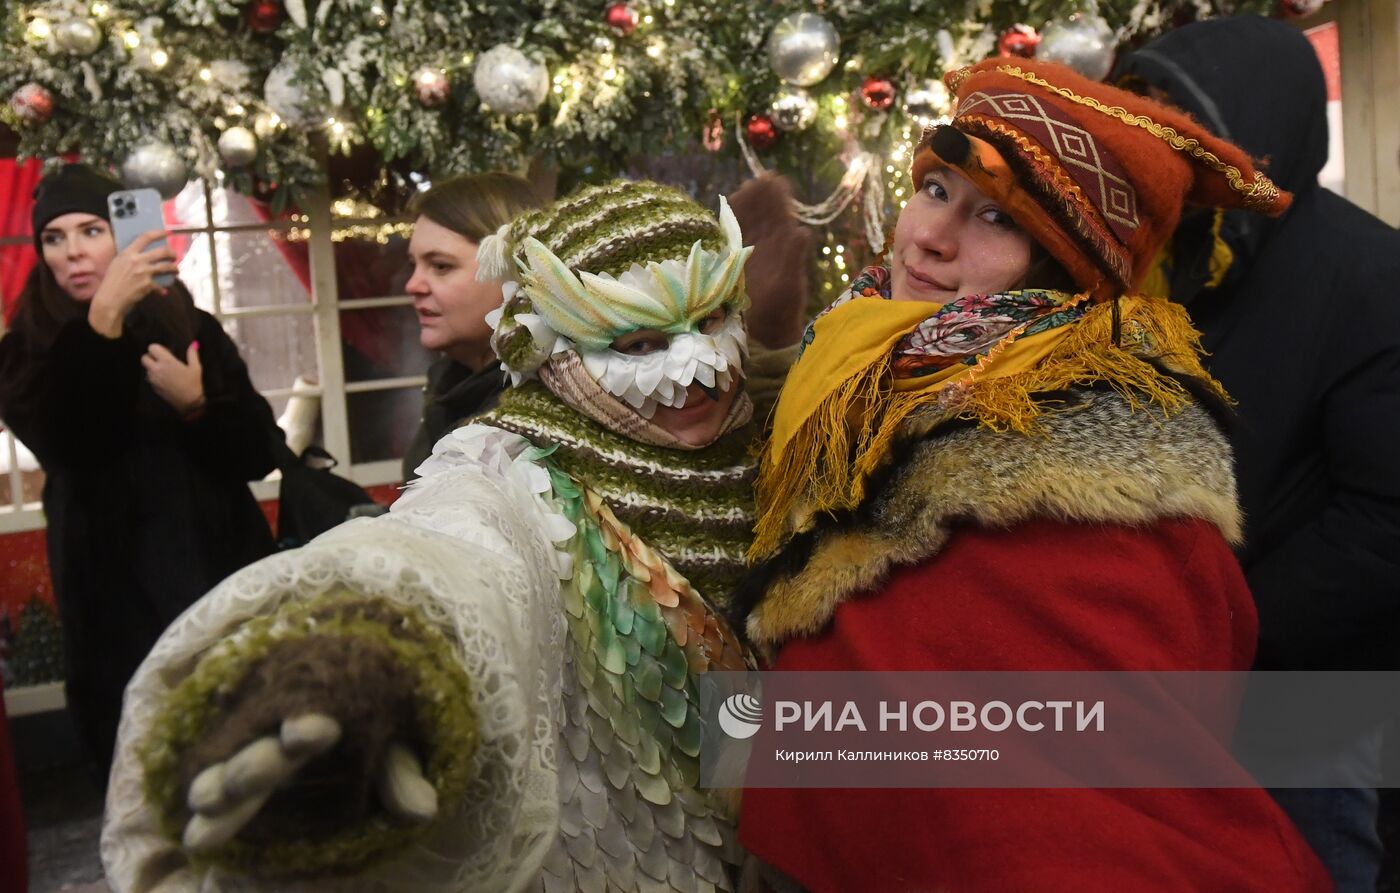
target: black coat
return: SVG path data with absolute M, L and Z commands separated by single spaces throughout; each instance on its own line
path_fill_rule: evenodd
M 223 577 L 272 551 L 273 537 L 246 483 L 263 477 L 273 469 L 272 437 L 277 436 L 270 406 L 254 389 L 235 345 L 212 316 L 195 310 L 207 408 L 197 420 L 185 421 L 151 389 L 140 360 L 147 346 L 129 332 L 116 341 L 101 337 L 81 317 L 62 326 L 49 350 L 40 350 L 19 330 L 0 341 L 0 417 L 37 457 L 46 474 L 43 496 L 50 568 L 64 630 L 68 702 L 90 751 L 101 767 L 110 759 L 124 686 L 164 627 Z
M 1270 176 L 1296 196 L 1290 210 L 1278 221 L 1230 211 L 1221 230 L 1236 257 L 1220 287 L 1205 290 L 1198 260 L 1209 252 L 1200 228 L 1184 225 L 1172 247 L 1179 263 L 1172 278 L 1172 297 L 1185 303 L 1204 335 L 1209 367 L 1238 402 L 1237 467 L 1247 540 L 1239 555 L 1254 594 L 1261 624 L 1257 666 L 1269 669 L 1400 668 L 1400 386 L 1400 233 L 1316 183 L 1327 154 L 1326 90 L 1322 72 L 1309 42 L 1293 27 L 1270 19 L 1242 18 L 1179 28 L 1129 57 L 1122 69 L 1160 88 L 1205 124 L 1266 162 Z
M 415 469 L 431 455 L 434 444 L 449 431 L 465 420 L 494 408 L 506 383 L 505 374 L 499 362 L 494 360 L 476 372 L 462 364 L 445 357 L 433 363 L 428 370 L 421 423 L 403 459 L 403 476 L 406 481 L 417 477 Z

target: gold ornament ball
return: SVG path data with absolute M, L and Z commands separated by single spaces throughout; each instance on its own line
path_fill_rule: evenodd
M 92 55 L 102 44 L 102 31 L 94 20 L 87 18 L 73 18 L 60 23 L 54 30 L 54 36 L 57 47 L 67 54 L 86 57 Z
M 235 126 L 227 129 L 220 135 L 217 144 L 218 152 L 225 165 L 232 168 L 244 167 L 256 159 L 258 146 L 256 135 L 246 127 Z
M 267 140 L 276 136 L 281 130 L 283 125 L 279 116 L 272 112 L 263 111 L 254 116 L 253 129 L 256 137 L 263 140 Z

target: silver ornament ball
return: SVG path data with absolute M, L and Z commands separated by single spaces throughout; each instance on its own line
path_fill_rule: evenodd
M 1113 30 L 1102 17 L 1092 13 L 1078 12 L 1065 19 L 1052 21 L 1041 30 L 1041 39 L 1036 51 L 1036 58 L 1060 63 L 1093 80 L 1102 80 L 1111 70 L 1116 49 Z
M 839 36 L 833 26 L 825 19 L 815 13 L 796 13 L 783 18 L 775 25 L 768 42 L 769 64 L 774 73 L 785 82 L 802 87 L 814 85 L 824 79 L 836 64 L 839 53 Z
M 925 127 L 947 117 L 951 106 L 950 94 L 942 81 L 935 79 L 927 79 L 906 92 L 903 105 L 905 112 L 921 126 Z
M 519 50 L 501 43 L 479 56 L 473 77 L 474 88 L 483 102 L 491 111 L 511 115 L 533 112 L 544 100 L 549 87 L 546 67 L 531 59 Z
M 805 130 L 814 122 L 817 112 L 817 104 L 807 91 L 799 87 L 785 87 L 780 90 L 771 103 L 769 113 L 775 125 L 781 130 L 791 132 Z
M 174 198 L 188 183 L 187 165 L 177 150 L 169 144 L 154 140 L 142 144 L 133 149 L 123 162 L 121 167 L 122 179 L 129 188 L 143 188 L 148 187 L 156 189 L 165 201 Z
M 218 152 L 225 165 L 232 168 L 243 167 L 253 162 L 257 155 L 258 145 L 255 133 L 244 126 L 235 126 L 227 129 L 220 136 L 217 143 Z
M 68 54 L 79 56 L 91 56 L 102 44 L 102 31 L 94 20 L 87 18 L 74 18 L 63 21 L 54 30 L 55 42 L 59 49 Z

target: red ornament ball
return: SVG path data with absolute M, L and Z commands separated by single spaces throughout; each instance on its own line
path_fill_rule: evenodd
M 55 105 L 52 92 L 38 83 L 30 82 L 17 89 L 11 96 L 10 107 L 17 119 L 27 125 L 43 125 L 51 119 Z
M 450 83 L 445 73 L 440 69 L 425 65 L 419 68 L 413 75 L 414 92 L 419 104 L 426 108 L 436 108 L 445 104 L 450 96 Z
M 254 0 L 246 7 L 246 20 L 252 30 L 265 33 L 276 30 L 281 23 L 285 14 L 285 9 L 278 0 Z
M 764 150 L 772 146 L 778 140 L 779 132 L 774 122 L 769 116 L 762 114 L 756 114 L 749 117 L 745 125 L 746 135 L 749 142 L 755 149 Z
M 1033 58 L 1041 38 L 1033 27 L 1023 24 L 1017 24 L 1012 26 L 1000 35 L 998 42 L 998 52 L 1001 57 L 1012 57 Z
M 605 11 L 605 23 L 623 36 L 629 36 L 637 26 L 639 19 L 637 12 L 626 2 L 617 2 L 609 5 Z
M 860 94 L 863 102 L 870 108 L 876 110 L 884 110 L 889 108 L 893 103 L 895 96 L 895 88 L 892 82 L 886 78 L 872 76 L 865 79 L 860 89 Z

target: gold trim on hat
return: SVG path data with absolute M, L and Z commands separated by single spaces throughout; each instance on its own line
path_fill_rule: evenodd
M 1148 117 L 1131 113 L 1122 107 L 1106 105 L 1091 97 L 1081 96 L 1068 89 L 1054 85 L 1014 65 L 1000 65 L 996 70 L 1038 86 L 1071 101 L 1145 130 L 1178 151 L 1188 154 L 1224 176 L 1232 188 L 1244 197 L 1244 207 L 1269 212 L 1281 195 L 1279 188 L 1264 174 L 1256 171 L 1254 183 L 1247 183 L 1239 169 L 1227 163 L 1201 145 L 1197 139 L 1182 136 L 1172 127 L 1160 124 Z M 961 71 L 954 76 L 954 89 L 962 83 Z

